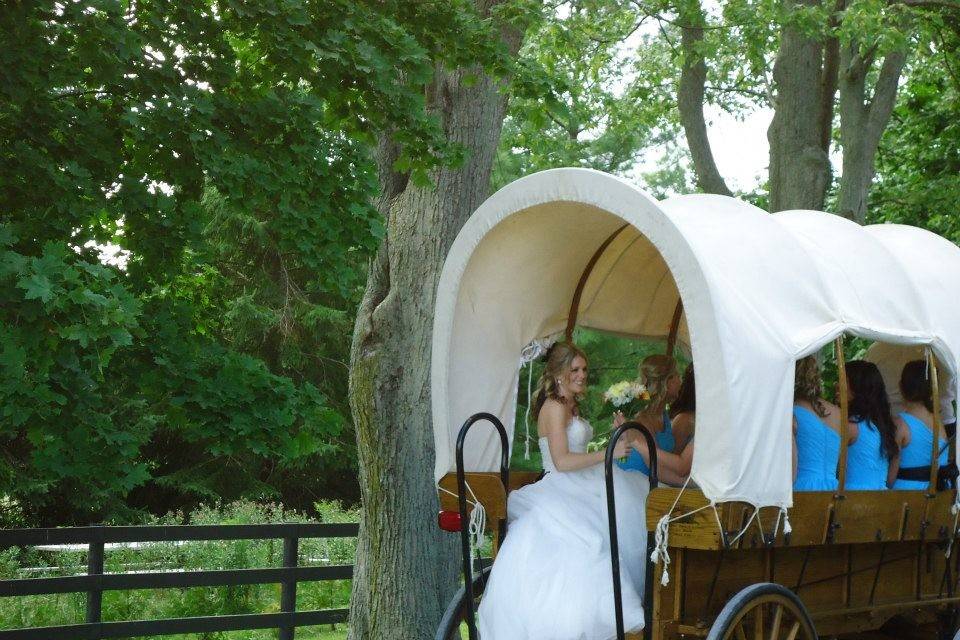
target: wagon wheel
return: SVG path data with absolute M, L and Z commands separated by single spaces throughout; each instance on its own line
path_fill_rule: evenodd
M 772 583 L 758 583 L 750 586 L 740 591 L 735 597 L 728 601 L 710 629 L 707 640 L 817 640 L 817 636 L 810 618 L 800 599 L 791 591 L 780 585 Z
M 466 603 L 465 586 L 461 586 L 452 598 L 445 611 L 435 636 L 435 640 L 457 640 L 461 638 L 460 630 L 466 619 Z M 491 571 L 492 565 L 483 568 L 481 573 L 474 578 L 473 587 L 475 602 L 479 600 Z M 467 637 L 465 630 L 462 637 Z

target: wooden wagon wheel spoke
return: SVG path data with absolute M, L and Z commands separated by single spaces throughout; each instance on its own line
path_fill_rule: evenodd
M 715 621 L 706 640 L 818 640 L 812 623 L 802 603 L 795 593 L 780 585 L 769 583 L 760 583 L 744 589 L 728 602 Z
M 774 613 L 769 636 L 769 640 L 779 640 L 780 631 L 784 610 L 784 606 L 781 604 L 777 604 Z
M 802 623 L 798 620 L 793 623 L 793 625 L 788 633 L 785 640 L 796 640 L 798 634 Z

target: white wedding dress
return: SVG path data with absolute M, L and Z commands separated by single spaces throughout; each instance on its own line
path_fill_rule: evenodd
M 608 523 L 603 465 L 599 464 L 580 470 L 567 472 L 557 471 L 549 452 L 546 438 L 539 438 L 546 477 L 511 493 L 508 502 L 508 531 L 496 559 L 478 611 L 478 628 L 482 640 L 605 640 L 615 638 L 616 633 Z M 650 485 L 647 476 L 637 472 L 614 468 L 625 631 L 636 631 L 644 627 L 642 596 L 644 592 L 646 542 L 645 504 Z M 582 418 L 573 417 L 566 428 L 569 451 L 585 452 L 593 430 Z

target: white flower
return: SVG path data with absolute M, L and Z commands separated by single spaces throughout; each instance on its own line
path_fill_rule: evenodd
M 640 399 L 647 399 L 648 395 L 645 386 L 635 381 L 628 381 L 619 382 L 611 385 L 603 395 L 605 401 L 610 403 L 617 407 L 621 407 L 633 401 Z

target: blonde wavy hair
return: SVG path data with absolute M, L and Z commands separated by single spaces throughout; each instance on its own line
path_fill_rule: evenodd
M 534 413 L 538 414 L 548 397 L 565 404 L 565 399 L 560 393 L 558 379 L 570 370 L 574 361 L 578 356 L 587 360 L 586 354 L 578 347 L 572 343 L 566 342 L 558 342 L 549 349 L 546 355 L 546 361 L 544 369 L 538 381 L 534 395 Z
M 641 362 L 638 368 L 640 381 L 646 388 L 650 396 L 650 407 L 664 407 L 667 403 L 667 380 L 674 375 L 678 375 L 677 362 L 673 357 L 661 354 L 647 356 Z
M 822 381 L 819 364 L 816 355 L 809 355 L 797 361 L 795 371 L 795 380 L 794 401 L 805 401 L 811 404 L 817 414 L 821 417 L 825 417 L 827 412 L 822 400 Z

